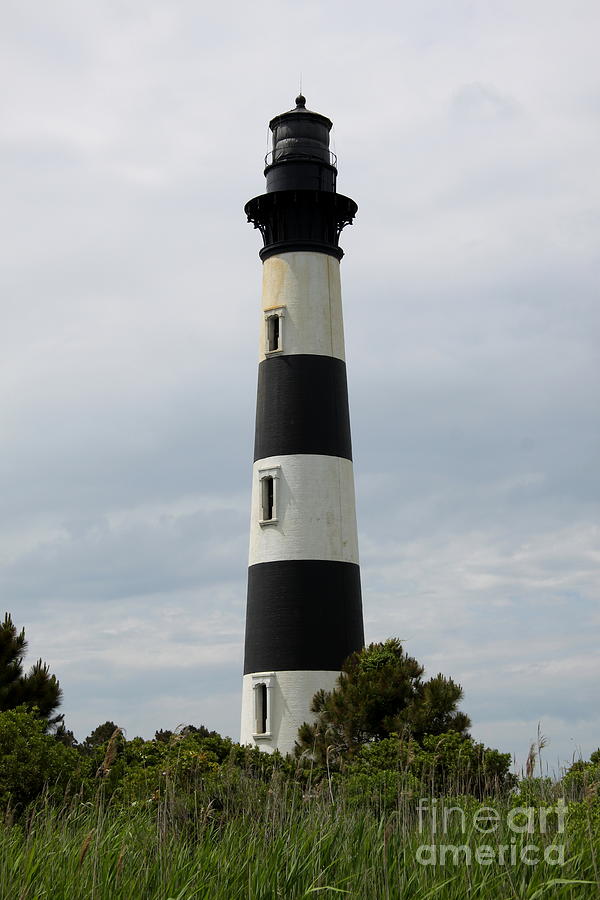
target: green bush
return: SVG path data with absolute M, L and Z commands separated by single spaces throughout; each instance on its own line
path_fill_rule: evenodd
M 452 732 L 441 735 L 426 735 L 422 742 L 422 747 L 416 753 L 411 767 L 413 772 L 432 788 L 432 792 L 470 794 L 478 797 L 509 791 L 516 783 L 516 777 L 510 773 L 511 757 L 509 753 L 503 753 L 476 742 L 470 738 Z
M 594 797 L 581 801 L 569 801 L 566 824 L 566 832 L 575 839 L 578 837 L 585 841 L 595 837 L 596 841 L 600 842 L 600 798 Z
M 360 772 L 344 777 L 336 775 L 336 795 L 341 800 L 345 800 L 350 807 L 369 808 L 377 815 L 393 810 L 400 806 L 405 805 L 420 794 L 420 781 L 408 772 L 384 770 L 371 773 Z
M 69 781 L 78 782 L 80 758 L 76 750 L 66 746 L 52 736 L 45 734 L 46 720 L 22 707 L 0 712 L 0 809 L 4 811 L 8 808 L 19 811 L 40 795 L 44 788 L 59 788 L 63 791 Z
M 511 799 L 512 805 L 528 807 L 531 806 L 536 807 L 554 804 L 560 798 L 564 796 L 564 789 L 562 783 L 549 777 L 530 777 L 528 778 L 521 778 L 518 783 L 518 789 Z
M 89 783 L 101 788 L 105 798 L 112 798 L 113 802 L 138 803 L 152 803 L 161 799 L 168 793 L 190 798 L 190 802 L 196 803 L 198 792 L 204 792 L 207 783 L 215 781 L 209 777 L 214 776 L 223 783 L 231 779 L 231 772 L 243 773 L 247 782 L 269 782 L 275 772 L 290 774 L 296 770 L 296 764 L 276 754 L 265 754 L 254 748 L 241 746 L 214 733 L 204 733 L 197 729 L 186 729 L 178 734 L 162 732 L 158 738 L 147 740 L 137 737 L 127 742 L 121 733 L 114 735 L 93 751 L 83 754 L 82 761 Z
M 563 777 L 562 782 L 565 796 L 576 800 L 589 799 L 600 795 L 600 750 L 591 754 L 590 762 L 581 760 L 574 763 Z
M 158 799 L 167 788 L 178 793 L 194 792 L 201 776 L 218 770 L 219 766 L 217 755 L 212 751 L 203 749 L 190 735 L 176 743 L 166 744 L 155 741 L 143 741 L 139 738 L 127 743 L 122 757 L 123 773 L 119 783 L 117 793 L 119 797 L 132 800 L 150 799 Z
M 454 731 L 441 735 L 426 735 L 422 741 L 422 746 L 412 740 L 406 741 L 398 735 L 363 745 L 344 770 L 350 776 L 364 774 L 372 776 L 384 771 L 393 771 L 407 774 L 423 785 L 424 789 L 433 794 L 472 794 L 477 796 L 508 791 L 517 781 L 509 772 L 511 759 L 509 754 L 503 754 Z

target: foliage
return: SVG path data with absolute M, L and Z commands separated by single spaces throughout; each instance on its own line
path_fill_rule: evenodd
M 557 781 L 547 776 L 543 777 L 521 777 L 518 781 L 517 786 L 512 799 L 515 806 L 533 807 L 537 807 L 554 804 L 558 799 L 564 796 L 564 786 L 562 781 Z
M 295 755 L 313 758 L 322 764 L 326 763 L 331 752 L 353 754 L 365 743 L 381 740 L 396 732 L 421 742 L 427 734 L 435 735 L 450 732 L 465 735 L 470 724 L 468 716 L 456 709 L 462 697 L 462 688 L 451 679 L 439 674 L 427 681 L 423 680 L 424 667 L 415 659 L 406 654 L 399 640 L 389 639 L 383 643 L 375 643 L 351 655 L 344 664 L 336 686 L 331 692 L 321 690 L 314 696 L 311 708 L 316 717 L 314 724 L 304 723 L 299 730 Z
M 419 743 L 413 739 L 406 740 L 396 734 L 382 740 L 363 745 L 343 769 L 350 778 L 360 774 L 372 777 L 384 772 L 394 772 L 408 777 L 411 785 L 419 784 L 421 789 L 435 795 L 454 794 L 471 794 L 477 797 L 505 792 L 515 785 L 516 779 L 510 773 L 510 754 L 503 754 L 454 731 L 441 735 L 426 735 Z
M 419 797 L 421 782 L 409 772 L 382 770 L 369 773 L 359 771 L 345 776 L 337 775 L 335 781 L 338 797 L 343 797 L 346 804 L 353 808 L 363 809 L 367 808 L 379 815 L 399 807 L 405 798 Z
M 531 866 L 516 856 L 515 863 L 465 864 L 419 865 L 417 851 L 431 839 L 420 830 L 416 798 L 400 792 L 387 810 L 347 790 L 343 781 L 331 793 L 327 787 L 303 795 L 290 791 L 278 768 L 268 781 L 257 780 L 236 766 L 229 775 L 226 761 L 220 779 L 230 784 L 222 793 L 222 808 L 214 809 L 216 775 L 199 785 L 194 802 L 181 811 L 179 794 L 167 794 L 149 803 L 107 804 L 102 791 L 90 803 L 73 798 L 60 808 L 45 804 L 34 805 L 22 827 L 0 823 L 0 896 L 34 900 L 39 897 L 165 900 L 190 900 L 203 897 L 226 900 L 327 897 L 369 898 L 457 900 L 461 898 L 540 900 L 546 897 L 587 900 L 598 896 L 597 858 L 600 853 L 600 831 L 581 804 L 575 804 L 565 832 L 565 863 L 561 867 L 544 862 L 543 849 L 555 842 L 555 834 L 520 835 L 515 845 L 532 842 L 540 847 L 540 864 Z M 451 845 L 490 845 L 495 855 L 499 845 L 511 842 L 505 827 L 485 836 L 461 827 L 459 815 L 454 814 L 440 840 Z M 452 808 L 464 809 L 469 822 L 480 805 L 471 798 L 452 799 Z M 503 824 L 510 809 L 508 801 L 493 801 Z M 244 801 L 229 805 L 227 789 Z
M 509 791 L 515 780 L 508 773 L 510 758 L 453 731 L 416 739 L 397 733 L 364 743 L 337 762 L 331 750 L 323 767 L 314 761 L 308 766 L 235 743 L 205 729 L 188 729 L 147 741 L 137 737 L 127 741 L 112 721 L 96 732 L 92 744 L 103 734 L 109 739 L 87 750 L 69 748 L 44 732 L 44 721 L 22 708 L 0 713 L 0 805 L 22 811 L 15 824 L 0 816 L 0 895 L 32 900 L 37 897 L 156 898 L 302 898 L 316 893 L 354 897 L 434 897 L 451 900 L 466 896 L 493 898 L 590 897 L 598 895 L 597 857 L 600 852 L 600 800 L 588 791 L 586 798 L 568 805 L 564 867 L 546 865 L 542 851 L 556 840 L 556 831 L 515 836 L 506 826 L 507 817 L 514 806 L 542 805 L 561 796 L 561 786 L 546 779 L 522 779 L 517 792 Z M 482 865 L 419 865 L 418 848 L 431 840 L 420 830 L 420 807 L 430 833 L 432 807 L 453 809 L 444 843 L 471 846 L 533 843 L 541 846 L 542 860 L 535 867 L 522 862 Z M 497 833 L 481 835 L 470 824 L 482 805 L 497 810 L 502 824 Z M 596 767 L 598 757 L 572 767 L 571 776 Z M 463 812 L 468 828 L 460 827 Z
M 54 736 L 56 740 L 69 747 L 75 747 L 79 746 L 74 734 L 72 730 L 67 729 L 64 723 L 64 718 L 61 716 L 57 726 L 54 731 Z
M 203 725 L 197 727 L 191 724 L 183 726 L 179 726 L 176 732 L 161 729 L 156 731 L 154 738 L 157 741 L 167 743 L 176 735 L 182 735 L 195 734 L 201 737 L 213 737 L 220 738 L 218 732 L 210 730 Z
M 567 822 L 567 830 L 571 832 L 576 831 L 589 834 L 600 835 L 600 797 L 594 795 L 593 797 L 589 796 L 584 800 L 578 801 L 570 801 L 568 805 Z
M 577 760 L 569 769 L 563 779 L 563 784 L 566 795 L 574 799 L 589 799 L 600 796 L 600 749 L 592 753 L 589 761 Z
M 59 683 L 55 676 L 50 674 L 49 668 L 40 658 L 27 673 L 23 673 L 23 660 L 27 650 L 27 643 L 24 629 L 18 632 L 9 613 L 5 613 L 4 621 L 0 623 L 0 711 L 10 710 L 20 706 L 35 707 L 48 724 L 58 723 L 63 717 L 50 718 L 60 704 L 62 695 Z
M 132 800 L 142 799 L 149 800 L 158 798 L 167 790 L 181 795 L 192 792 L 200 777 L 208 773 L 218 771 L 218 760 L 216 754 L 201 747 L 190 737 L 184 737 L 179 741 L 168 745 L 154 741 L 147 741 L 137 738 L 127 744 L 123 760 L 124 766 L 124 774 L 118 786 L 118 796 Z
M 413 772 L 425 783 L 429 784 L 432 793 L 458 792 L 481 797 L 488 795 L 497 795 L 515 786 L 516 777 L 510 774 L 511 755 L 491 748 L 487 748 L 481 743 L 473 741 L 471 737 L 453 732 L 440 735 L 428 735 L 424 737 L 411 767 Z
M 53 788 L 63 786 L 71 779 L 76 778 L 80 758 L 75 750 L 65 746 L 52 736 L 45 734 L 45 720 L 23 707 L 0 712 L 0 811 L 9 808 L 20 810 L 37 797 L 45 787 Z
M 278 754 L 262 754 L 257 748 L 243 747 L 205 728 L 185 728 L 167 737 L 165 731 L 150 741 L 137 737 L 127 741 L 118 727 L 111 722 L 98 727 L 80 748 L 84 756 L 83 771 L 89 791 L 101 785 L 104 797 L 112 798 L 114 802 L 129 802 L 152 803 L 167 793 L 193 799 L 194 793 L 212 776 L 219 776 L 222 783 L 224 773 L 242 769 L 249 777 L 263 781 L 270 778 L 276 769 L 282 768 L 289 774 L 293 767 Z M 112 731 L 110 738 L 97 746 L 97 738 L 108 735 Z
M 82 751 L 89 754 L 101 747 L 109 740 L 117 729 L 117 725 L 113 722 L 108 720 L 95 728 L 84 740 L 80 746 Z

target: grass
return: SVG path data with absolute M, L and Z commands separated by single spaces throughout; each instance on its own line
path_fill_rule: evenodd
M 484 802 L 497 811 L 500 821 L 495 833 L 482 835 L 473 824 L 473 817 L 482 804 L 470 797 L 435 801 L 464 811 L 449 814 L 447 833 L 430 834 L 431 819 L 426 816 L 419 830 L 418 797 L 399 793 L 396 803 L 383 807 L 374 796 L 357 799 L 346 794 L 342 783 L 330 794 L 329 786 L 303 795 L 296 785 L 276 777 L 266 786 L 243 776 L 244 782 L 215 788 L 215 780 L 179 797 L 167 787 L 160 798 L 125 804 L 106 801 L 101 791 L 92 802 L 74 798 L 60 806 L 46 797 L 13 823 L 8 818 L 0 827 L 0 897 L 5 900 L 171 900 L 257 898 L 359 898 L 363 900 L 397 898 L 455 900 L 474 899 L 600 898 L 597 860 L 600 854 L 597 801 L 571 804 L 564 833 L 557 833 L 554 823 L 545 833 L 515 834 L 506 823 L 511 801 L 492 798 Z M 464 849 L 455 864 L 450 854 L 444 865 L 422 865 L 418 861 L 419 846 L 432 844 L 465 847 L 491 846 L 492 863 L 466 865 Z M 555 843 L 565 844 L 565 865 L 551 865 L 543 860 L 544 849 Z M 542 861 L 530 866 L 519 855 L 524 844 L 534 844 Z M 502 844 L 514 849 L 515 858 L 498 862 L 498 849 Z

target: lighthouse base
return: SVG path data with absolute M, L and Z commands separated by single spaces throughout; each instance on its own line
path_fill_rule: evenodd
M 335 687 L 339 671 L 292 671 L 250 673 L 243 677 L 241 729 L 240 744 L 257 746 L 263 751 L 271 753 L 276 749 L 284 755 L 293 754 L 299 727 L 305 722 L 312 722 L 316 718 L 310 709 L 314 694 L 321 689 L 329 691 Z

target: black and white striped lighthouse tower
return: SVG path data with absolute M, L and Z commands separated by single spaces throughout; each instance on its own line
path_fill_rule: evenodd
M 333 688 L 345 657 L 363 645 L 363 625 L 340 282 L 340 232 L 356 216 L 356 202 L 336 192 L 336 159 L 329 149 L 330 119 L 306 109 L 304 96 L 297 97 L 295 108 L 271 120 L 273 147 L 266 160 L 266 193 L 249 201 L 244 208 L 249 220 L 263 235 L 263 280 L 253 480 L 241 732 L 241 742 L 284 753 L 293 751 L 299 725 L 312 719 L 310 703 L 317 690 Z

